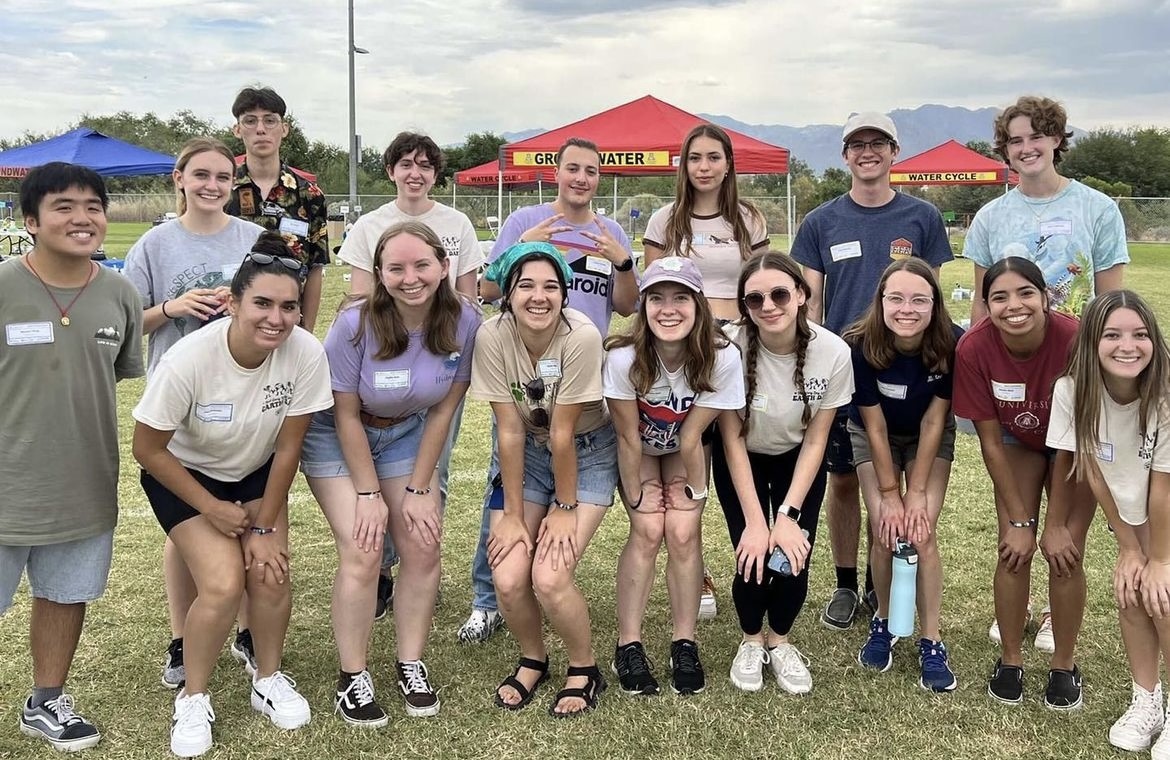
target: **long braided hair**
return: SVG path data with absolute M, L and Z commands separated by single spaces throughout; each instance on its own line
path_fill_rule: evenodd
M 805 301 L 797 309 L 796 318 L 795 365 L 793 375 L 793 382 L 803 401 L 802 425 L 807 426 L 812 416 L 812 411 L 805 388 L 804 368 L 808 346 L 813 334 L 807 315 L 807 301 L 811 296 L 811 289 L 804 278 L 800 266 L 788 255 L 777 251 L 765 250 L 755 254 L 746 261 L 741 271 L 737 287 L 737 304 L 741 316 L 737 323 L 741 328 L 744 336 L 746 377 L 746 410 L 741 433 L 746 437 L 751 423 L 752 401 L 755 397 L 759 348 L 761 343 L 758 328 L 744 302 L 747 281 L 754 274 L 762 270 L 776 270 L 790 276 L 799 290 L 804 294 Z

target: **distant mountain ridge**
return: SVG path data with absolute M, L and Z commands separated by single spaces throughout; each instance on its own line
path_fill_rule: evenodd
M 913 109 L 898 109 L 888 113 L 897 127 L 900 145 L 900 159 L 909 157 L 952 139 L 964 144 L 975 139 L 992 143 L 992 125 L 1000 109 L 992 107 L 973 109 L 935 104 L 926 104 Z M 750 124 L 726 115 L 697 114 L 703 118 L 720 125 L 789 149 L 793 157 L 805 162 L 818 174 L 831 167 L 843 168 L 841 153 L 841 124 L 820 124 L 795 127 L 782 125 Z M 544 130 L 530 129 L 501 135 L 509 142 L 527 138 Z M 1072 127 L 1077 137 L 1085 133 Z

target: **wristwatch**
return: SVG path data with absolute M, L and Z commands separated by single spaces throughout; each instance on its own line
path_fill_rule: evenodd
M 707 489 L 705 486 L 702 491 L 697 491 L 689 484 L 684 485 L 684 493 L 688 499 L 695 501 L 701 500 L 707 498 Z
M 779 510 L 779 514 L 786 517 L 794 522 L 798 522 L 801 515 L 801 511 L 799 508 L 786 504 L 782 504 Z
M 624 272 L 631 271 L 634 266 L 634 261 L 632 256 L 627 258 L 624 262 L 614 265 L 614 269 L 620 272 Z

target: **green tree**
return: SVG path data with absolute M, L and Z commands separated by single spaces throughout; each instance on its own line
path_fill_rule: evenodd
M 1060 165 L 1061 173 L 1075 179 L 1093 177 L 1108 183 L 1122 182 L 1131 186 L 1134 195 L 1146 197 L 1170 197 L 1170 129 L 1149 127 L 1143 128 L 1132 127 L 1124 130 L 1111 129 L 1097 130 L 1077 140 Z

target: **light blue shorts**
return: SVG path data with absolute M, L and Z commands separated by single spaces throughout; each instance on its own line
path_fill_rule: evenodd
M 426 415 L 420 412 L 395 425 L 385 428 L 364 427 L 378 480 L 407 476 L 413 472 L 416 457 L 420 446 Z M 321 478 L 349 477 L 349 473 L 337 434 L 332 409 L 315 413 L 306 434 L 302 450 L 301 469 L 306 477 Z
M 100 598 L 105 591 L 111 565 L 114 532 L 112 530 L 96 536 L 63 543 L 34 546 L 0 545 L 0 615 L 11 606 L 22 575 L 27 570 L 31 596 L 60 604 L 88 603 Z
M 616 434 L 612 425 L 608 423 L 599 429 L 576 436 L 577 470 L 577 502 L 608 507 L 613 504 L 618 478 Z M 556 494 L 552 468 L 552 455 L 546 443 L 540 442 L 530 432 L 525 438 L 523 499 L 527 501 L 546 506 L 551 504 Z M 503 509 L 502 489 L 495 487 L 500 481 L 498 445 L 493 447 L 488 476 L 489 485 L 484 505 L 490 509 Z

